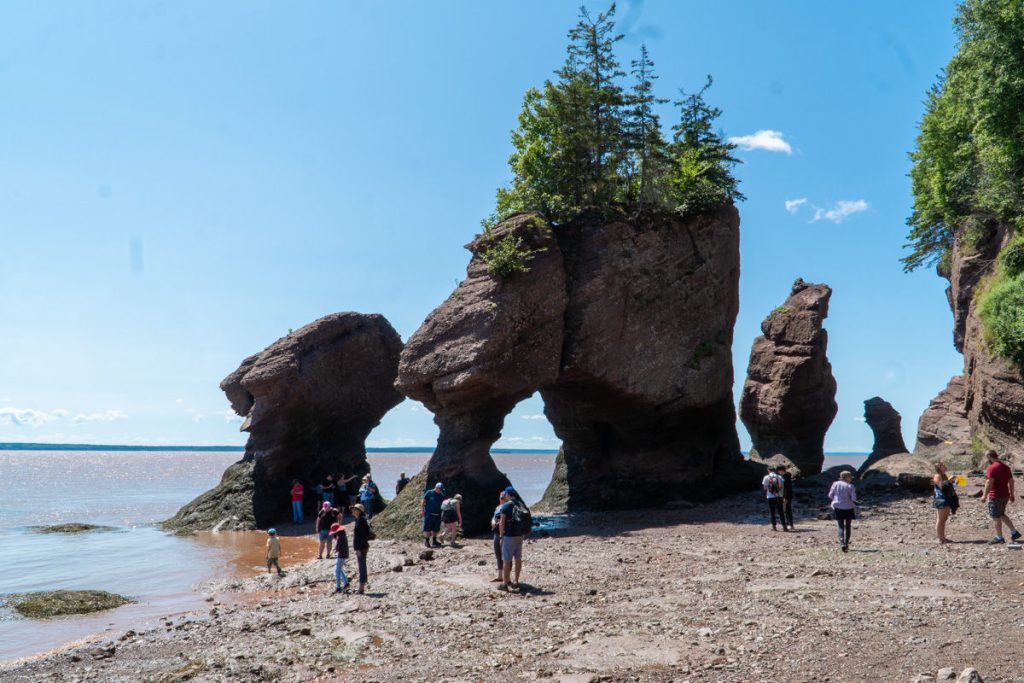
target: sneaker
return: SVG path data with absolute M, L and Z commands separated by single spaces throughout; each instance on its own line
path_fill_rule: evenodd
M 1011 535 L 1011 541 L 1015 542 L 1019 540 L 1022 536 L 1021 532 L 1014 530 Z
M 509 585 L 503 582 L 497 586 L 498 591 L 508 592 L 509 590 Z
M 847 553 L 848 553 L 849 550 L 849 546 L 844 544 L 841 547 L 842 552 Z
M 428 548 L 431 548 L 429 539 L 424 538 L 424 546 Z
M 1001 536 L 997 536 L 988 542 L 988 545 L 996 545 L 1005 543 L 1005 539 Z
M 336 588 L 333 592 L 333 594 L 339 594 L 344 592 L 344 589 L 340 588 Z
M 433 541 L 433 547 L 438 548 L 442 547 L 442 544 L 435 538 Z

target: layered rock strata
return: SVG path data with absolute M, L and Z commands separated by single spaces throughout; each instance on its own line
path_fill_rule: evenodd
M 879 397 L 873 397 L 864 402 L 864 417 L 866 423 L 873 433 L 874 441 L 872 450 L 869 456 L 861 466 L 860 471 L 864 471 L 883 458 L 896 453 L 906 453 L 908 450 L 905 445 L 901 429 L 901 415 L 890 403 Z
M 495 467 L 488 450 L 499 437 L 506 416 L 518 402 L 539 390 L 545 402 L 545 413 L 563 444 L 556 475 L 544 499 L 563 511 L 651 506 L 679 498 L 681 488 L 694 499 L 714 495 L 716 486 L 736 486 L 736 476 L 746 476 L 735 430 L 735 413 L 730 396 L 733 377 L 730 352 L 733 326 L 738 308 L 739 222 L 737 210 L 731 206 L 713 214 L 684 220 L 670 217 L 637 221 L 584 218 L 556 228 L 532 212 L 513 215 L 467 246 L 473 255 L 465 279 L 409 340 L 402 355 L 397 386 L 405 395 L 425 403 L 442 431 L 423 484 L 444 481 L 450 493 L 463 492 L 468 533 L 485 529 L 504 478 Z M 521 241 L 529 271 L 502 278 L 488 272 L 490 249 L 510 237 Z M 386 510 L 380 524 L 390 523 Z M 420 489 L 402 495 L 421 496 Z
M 812 284 L 797 279 L 786 302 L 770 313 L 761 326 L 763 335 L 754 340 L 747 375 L 740 401 L 740 416 L 752 439 L 751 461 L 785 462 L 805 476 L 820 473 L 824 458 L 823 445 L 826 432 L 837 412 L 835 399 L 836 385 L 827 356 L 827 332 L 822 328 L 832 291 L 826 284 Z
M 236 413 L 244 418 L 241 429 L 249 434 L 242 466 L 231 466 L 219 486 L 182 508 L 166 525 L 176 529 L 197 530 L 224 523 L 223 528 L 265 527 L 290 517 L 290 491 L 292 479 L 298 478 L 307 486 L 306 511 L 313 514 L 316 500 L 311 488 L 329 473 L 363 474 L 369 471 L 365 451 L 365 439 L 388 411 L 403 399 L 394 387 L 402 344 L 398 335 L 383 316 L 348 312 L 329 315 L 286 335 L 260 353 L 246 359 L 220 384 Z
M 930 403 L 919 419 L 914 454 L 933 461 L 943 461 L 952 469 L 972 469 L 976 464 L 976 458 L 971 447 L 971 430 L 966 407 L 966 387 L 965 378 L 960 374 L 950 379 L 949 383 Z

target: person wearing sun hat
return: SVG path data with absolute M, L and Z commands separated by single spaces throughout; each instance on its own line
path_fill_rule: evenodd
M 279 576 L 285 575 L 280 566 L 279 562 L 281 551 L 280 541 L 276 534 L 276 529 L 271 528 L 267 530 L 268 536 L 266 547 L 266 558 L 268 574 L 272 572 L 272 567 L 276 567 Z
M 336 587 L 334 593 L 341 593 L 348 590 L 350 583 L 349 579 L 344 571 L 344 565 L 349 556 L 349 549 L 346 531 L 343 525 L 336 522 L 331 527 L 329 531 L 329 535 L 335 538 L 336 543 L 335 547 L 336 565 L 335 569 Z

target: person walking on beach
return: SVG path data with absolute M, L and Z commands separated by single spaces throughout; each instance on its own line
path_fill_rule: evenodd
M 441 522 L 441 507 L 444 500 L 444 488 L 442 482 L 437 482 L 432 490 L 426 492 L 421 502 L 421 511 L 423 519 L 424 545 L 428 547 L 440 547 L 437 537 Z
M 936 510 L 936 534 L 940 544 L 944 544 L 949 542 L 944 531 L 950 515 L 955 513 L 959 506 L 959 499 L 955 489 L 954 478 L 948 474 L 945 464 L 940 462 L 935 464 L 935 473 L 933 477 L 933 506 Z
M 401 472 L 399 478 L 396 483 L 396 487 L 395 489 L 396 497 L 407 486 L 410 481 L 407 477 L 405 472 Z
M 331 559 L 331 552 L 329 536 L 329 531 L 333 524 L 339 521 L 339 510 L 335 508 L 328 502 L 324 502 L 320 511 L 317 516 L 316 527 L 319 543 L 317 559 L 322 559 L 325 549 L 327 559 Z
M 333 523 L 330 529 L 329 535 L 335 537 L 335 550 L 336 564 L 335 569 L 336 587 L 334 593 L 341 593 L 348 590 L 350 581 L 345 572 L 343 567 L 349 556 L 349 552 L 348 541 L 346 531 L 343 525 L 339 523 Z
M 773 531 L 777 531 L 776 516 L 778 515 L 781 519 L 783 531 L 788 531 L 786 520 L 782 508 L 784 479 L 777 472 L 770 468 L 762 481 L 762 487 L 766 495 Z
M 513 487 L 509 486 L 504 491 L 507 497 L 506 502 L 502 504 L 499 513 L 499 527 L 502 538 L 502 581 L 498 586 L 498 590 L 505 591 L 521 589 L 519 584 L 522 564 L 522 550 L 524 538 L 530 531 L 529 510 Z M 514 581 L 512 581 L 512 573 L 514 563 Z
M 276 529 L 270 528 L 268 531 L 268 537 L 266 545 L 266 558 L 268 575 L 272 572 L 272 567 L 276 567 L 278 576 L 285 576 L 281 568 L 279 562 L 281 551 L 280 541 L 276 534 Z
M 293 523 L 297 525 L 304 523 L 303 501 L 304 497 L 304 487 L 298 479 L 294 479 L 291 492 Z
M 370 531 L 369 525 L 365 515 L 365 510 L 362 504 L 356 504 L 352 506 L 352 511 L 355 518 L 352 547 L 357 557 L 359 581 L 358 594 L 364 594 L 367 582 L 367 554 L 369 549 Z
M 509 500 L 508 494 L 504 490 L 499 493 L 499 502 L 492 517 L 491 526 L 493 533 L 493 549 L 496 561 L 497 572 L 496 578 L 491 581 L 501 583 L 503 579 L 502 537 L 500 525 L 500 519 L 503 505 Z
M 990 464 L 986 471 L 986 482 L 981 496 L 982 500 L 987 502 L 989 517 L 992 519 L 996 537 L 989 541 L 990 546 L 1005 543 L 1002 528 L 1004 524 L 1011 530 L 1011 541 L 1018 541 L 1022 535 L 1015 527 L 1005 512 L 1007 505 L 1013 502 L 1015 495 L 1015 491 L 1012 471 L 1008 465 L 1000 460 L 996 451 L 990 450 L 985 454 Z
M 842 552 L 848 552 L 852 529 L 852 520 L 854 519 L 857 500 L 856 491 L 853 481 L 853 473 L 849 471 L 840 472 L 840 478 L 832 484 L 828 494 L 838 529 L 838 537 Z
M 792 506 L 793 494 L 793 479 L 792 474 L 788 472 L 786 465 L 781 464 L 776 467 L 776 473 L 783 479 L 781 512 L 780 515 L 785 530 L 793 531 L 794 529 Z
M 462 526 L 462 516 L 461 505 L 462 497 L 460 493 L 443 501 L 441 508 L 441 520 L 446 530 L 441 535 L 446 537 L 450 536 L 449 543 L 451 546 L 456 547 L 457 535 L 457 529 Z
M 363 477 L 361 486 L 358 494 L 359 502 L 363 505 L 367 519 L 372 519 L 374 512 L 375 502 L 379 492 L 377 487 L 369 473 Z

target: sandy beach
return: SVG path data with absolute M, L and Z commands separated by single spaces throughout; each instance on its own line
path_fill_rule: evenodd
M 490 539 L 468 539 L 462 548 L 441 548 L 430 561 L 420 559 L 421 544 L 378 540 L 371 545 L 369 594 L 332 595 L 334 561 L 320 560 L 292 567 L 284 579 L 264 576 L 206 584 L 208 611 L 176 616 L 148 630 L 122 632 L 1 671 L 7 681 L 65 680 L 128 681 L 243 680 L 437 681 L 516 680 L 593 681 L 927 681 L 944 668 L 976 667 L 987 681 L 1024 681 L 1016 647 L 1024 553 L 983 544 L 991 537 L 982 503 L 968 496 L 979 488 L 981 479 L 971 479 L 948 532 L 954 542 L 942 548 L 934 542 L 930 498 L 865 494 L 849 555 L 838 552 L 833 522 L 819 519 L 827 499 L 821 488 L 798 488 L 796 533 L 771 532 L 762 498 L 752 492 L 688 510 L 575 515 L 563 527 L 539 533 L 526 545 L 522 595 L 495 590 Z

